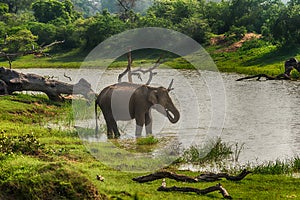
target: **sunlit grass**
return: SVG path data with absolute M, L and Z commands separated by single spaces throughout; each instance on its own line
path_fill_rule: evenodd
M 107 196 L 113 199 L 135 199 L 194 199 L 199 198 L 197 194 L 171 193 L 158 192 L 157 189 L 163 181 L 159 180 L 149 183 L 141 184 L 134 182 L 131 178 L 150 173 L 138 171 L 134 173 L 120 171 L 126 162 L 115 161 L 113 170 L 111 165 L 106 166 L 103 160 L 94 158 L 87 149 L 84 142 L 79 138 L 76 129 L 61 129 L 47 126 L 48 123 L 68 124 L 71 117 L 68 113 L 73 108 L 69 102 L 57 103 L 51 101 L 44 95 L 30 95 L 18 94 L 11 96 L 0 96 L 0 133 L 4 141 L 2 145 L 3 151 L 0 157 L 0 199 L 78 199 L 96 199 L 98 193 L 102 197 Z M 299 173 L 300 167 L 300 159 L 296 158 L 287 163 L 275 162 L 275 164 L 267 164 L 254 168 L 249 168 L 255 172 L 239 182 L 233 182 L 224 180 L 219 181 L 235 199 L 276 199 L 299 198 L 299 190 L 300 178 L 294 178 L 293 173 Z M 230 150 L 227 143 L 217 140 L 214 144 L 208 160 L 223 159 L 235 151 L 232 145 Z M 106 154 L 107 158 L 121 157 L 119 149 L 113 150 L 107 147 L 108 143 L 94 144 L 103 146 L 97 150 L 100 155 Z M 192 184 L 182 183 L 167 179 L 167 186 L 174 186 L 204 188 L 212 186 L 217 183 L 198 183 Z M 135 146 L 153 147 L 162 143 L 160 138 L 150 137 L 141 139 L 139 144 L 135 143 Z M 128 162 L 133 167 L 149 163 L 146 159 L 141 162 L 133 156 Z M 184 171 L 178 171 L 174 166 L 167 169 L 194 177 L 200 173 Z M 201 196 L 201 199 L 220 199 L 221 195 L 216 192 L 205 196 Z M 100 175 L 105 178 L 104 182 L 97 180 L 96 175 Z M 150 160 L 150 164 L 156 165 L 155 161 Z M 124 151 L 128 154 L 133 152 Z M 94 133 L 91 128 L 90 133 Z M 4 153 L 9 151 L 13 153 Z M 22 141 L 18 141 L 21 137 Z

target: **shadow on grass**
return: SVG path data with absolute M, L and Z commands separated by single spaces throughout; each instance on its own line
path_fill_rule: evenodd
M 300 48 L 295 46 L 289 45 L 290 46 L 285 46 L 277 47 L 273 50 L 271 50 L 267 53 L 263 54 L 260 55 L 262 56 L 256 56 L 242 63 L 245 66 L 253 66 L 255 65 L 262 66 L 275 64 L 282 63 L 282 67 L 283 66 L 285 61 L 290 58 L 292 57 L 296 57 L 300 52 Z

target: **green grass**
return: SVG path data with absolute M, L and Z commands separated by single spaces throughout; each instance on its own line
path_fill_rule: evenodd
M 300 58 L 300 48 L 296 47 L 286 46 L 280 46 L 271 44 L 260 39 L 260 40 L 249 41 L 249 43 L 259 41 L 260 45 L 252 47 L 250 44 L 248 49 L 246 42 L 244 49 L 242 45 L 242 47 L 236 51 L 232 52 L 227 52 L 223 50 L 227 47 L 225 46 L 213 46 L 207 47 L 207 50 L 210 54 L 214 60 L 219 70 L 223 72 L 232 72 L 244 74 L 248 74 L 253 75 L 263 73 L 270 75 L 276 75 L 280 74 L 284 72 L 284 62 L 288 59 L 292 57 Z
M 221 72 L 232 72 L 251 75 L 263 73 L 270 75 L 277 75 L 284 72 L 284 61 L 292 57 L 300 58 L 300 48 L 298 47 L 274 45 L 261 39 L 254 40 L 245 42 L 241 48 L 233 52 L 226 52 L 227 44 L 216 46 L 206 46 L 205 48 L 210 55 Z M 79 50 L 74 50 L 70 52 L 51 53 L 52 57 L 48 57 L 36 58 L 32 55 L 17 58 L 13 61 L 12 66 L 13 69 L 22 68 L 79 68 L 82 64 L 89 52 L 83 52 Z M 169 52 L 165 52 L 160 50 L 147 49 L 132 52 L 133 62 L 133 67 L 138 67 L 145 63 L 155 63 L 162 54 L 164 65 L 159 67 L 168 66 L 177 69 L 195 69 L 191 64 L 184 59 L 177 56 Z M 127 55 L 122 55 L 110 65 L 110 68 L 125 68 L 127 65 Z M 84 66 L 99 66 L 99 62 L 100 61 L 94 62 L 86 62 Z M 199 69 L 206 69 L 206 63 L 207 58 L 205 57 L 201 66 L 195 66 Z M 0 60 L 0 66 L 9 67 L 8 62 L 4 60 Z M 293 72 L 293 77 L 299 77 L 298 73 Z M 111 61 L 107 61 L 109 64 Z M 104 62 L 100 64 L 106 64 Z
M 156 190 L 161 184 L 161 180 L 142 184 L 134 182 L 130 179 L 146 173 L 128 173 L 115 170 L 95 159 L 87 150 L 74 129 L 62 131 L 44 126 L 50 121 L 59 122 L 67 122 L 59 124 L 68 124 L 68 116 L 71 109 L 71 104 L 67 102 L 61 104 L 52 102 L 42 95 L 32 96 L 21 94 L 0 97 L 0 128 L 1 132 L 0 143 L 0 199 L 103 199 L 107 198 L 116 199 L 195 199 L 198 195 L 190 193 L 185 194 L 177 192 L 171 193 L 160 192 Z M 239 182 L 232 182 L 224 180 L 220 182 L 234 198 L 251 199 L 279 199 L 300 198 L 300 192 L 299 187 L 300 179 L 293 177 L 294 172 L 299 172 L 299 159 L 295 159 L 289 163 L 266 164 L 253 169 L 254 173 L 249 175 L 243 180 Z M 175 186 L 204 188 L 217 184 L 215 183 L 199 183 L 193 184 L 181 183 L 167 179 L 167 186 Z M 221 155 L 215 152 L 228 152 L 228 148 L 221 141 L 217 142 L 212 151 L 217 155 Z M 145 139 L 137 146 L 156 145 L 158 139 L 149 137 Z M 222 199 L 221 195 L 216 192 L 202 197 L 200 199 Z M 197 177 L 198 173 L 183 171 L 179 173 Z M 99 181 L 95 178 L 98 174 L 105 178 L 104 182 Z M 35 113 L 35 107 L 39 107 L 39 111 Z M 177 170 L 170 166 L 169 170 Z

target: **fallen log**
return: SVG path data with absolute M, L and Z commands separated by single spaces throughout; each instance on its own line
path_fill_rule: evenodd
M 182 192 L 193 192 L 199 195 L 204 195 L 215 191 L 219 191 L 223 196 L 226 199 L 232 199 L 232 198 L 224 187 L 223 187 L 220 183 L 215 186 L 212 186 L 204 189 L 200 189 L 191 187 L 177 187 L 175 186 L 171 187 L 167 187 L 161 186 L 156 190 L 158 191 L 171 192 L 175 191 Z
M 220 179 L 224 178 L 231 181 L 240 181 L 246 177 L 247 175 L 251 173 L 251 172 L 245 169 L 241 172 L 241 173 L 235 176 L 228 175 L 227 173 L 220 173 L 216 174 L 214 173 L 210 173 L 202 174 L 195 178 L 198 179 L 200 181 L 208 182 L 212 182 L 222 180 Z
M 280 74 L 274 77 L 272 76 L 270 76 L 266 74 L 259 74 L 257 75 L 249 76 L 237 79 L 236 81 L 240 81 L 244 80 L 257 78 L 257 82 L 258 81 L 262 78 L 265 78 L 267 80 L 289 80 L 291 79 L 283 74 Z
M 239 181 L 245 178 L 251 172 L 244 169 L 241 173 L 236 176 L 232 176 L 225 173 L 217 173 L 219 174 L 212 173 L 202 174 L 196 177 L 191 177 L 183 175 L 179 175 L 175 173 L 166 171 L 157 172 L 147 175 L 134 178 L 131 180 L 141 183 L 149 182 L 160 179 L 167 178 L 173 179 L 180 182 L 187 182 L 191 183 L 202 182 L 211 182 L 218 181 L 223 178 L 224 178 L 231 181 Z
M 91 88 L 91 84 L 84 79 L 80 79 L 78 83 L 74 84 L 65 83 L 60 81 L 50 79 L 46 79 L 45 77 L 39 75 L 33 74 L 26 74 L 20 73 L 14 70 L 8 69 L 0 66 L 0 94 L 2 95 L 11 94 L 16 91 L 33 91 L 42 92 L 46 94 L 48 98 L 54 101 L 63 101 L 63 94 L 70 95 L 74 94 L 78 94 L 82 95 L 87 99 L 91 100 L 95 98 L 95 92 Z
M 142 176 L 135 178 L 131 179 L 134 181 L 141 183 L 149 182 L 160 179 L 166 178 L 173 179 L 180 182 L 185 182 L 194 183 L 198 182 L 198 179 L 191 177 L 183 175 L 179 175 L 175 173 L 166 171 L 159 171 L 161 172 L 156 172 L 148 175 Z

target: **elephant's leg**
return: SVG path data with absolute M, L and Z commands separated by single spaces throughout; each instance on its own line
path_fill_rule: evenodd
M 146 134 L 147 136 L 152 134 L 152 117 L 150 111 L 146 113 L 145 116 L 145 120 Z
M 143 127 L 145 123 L 145 114 L 140 114 L 135 116 L 136 122 L 136 131 L 135 133 L 136 137 L 141 137 Z
M 111 112 L 105 110 L 101 111 L 103 112 L 104 118 L 106 122 L 107 128 L 107 135 L 108 139 L 113 139 L 114 137 L 113 138 L 113 133 L 114 123 L 116 123 Z
M 115 138 L 120 138 L 120 133 L 118 129 L 117 124 L 115 120 L 116 119 L 112 119 L 111 123 L 112 121 L 111 125 L 112 123 L 112 127 L 114 134 Z
M 112 139 L 113 137 L 113 131 L 112 127 L 111 122 L 106 116 L 105 119 L 107 127 L 107 135 L 108 139 Z

